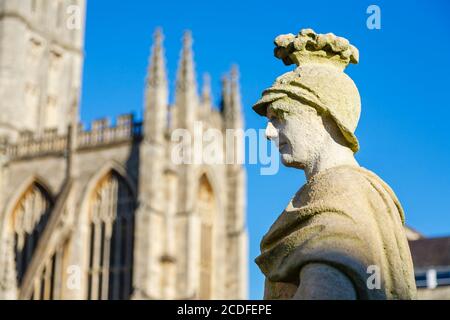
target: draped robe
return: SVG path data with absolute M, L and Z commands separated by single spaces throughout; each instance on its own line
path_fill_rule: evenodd
M 358 299 L 415 299 L 416 291 L 412 260 L 404 229 L 404 213 L 399 201 L 390 187 L 375 174 L 363 168 L 355 166 L 341 166 L 331 168 L 317 174 L 300 189 L 263 238 L 261 245 L 261 254 L 255 261 L 266 277 L 264 299 L 290 299 L 299 287 L 299 278 L 302 267 L 310 263 L 321 263 L 334 267 L 350 279 Z M 380 286 L 374 288 L 373 273 L 379 271 Z

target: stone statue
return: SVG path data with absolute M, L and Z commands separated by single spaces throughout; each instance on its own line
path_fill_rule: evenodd
M 265 135 L 277 144 L 284 165 L 304 170 L 307 180 L 272 226 L 261 242 L 261 255 L 255 260 L 266 277 L 264 298 L 272 299 L 414 299 L 416 294 L 412 260 L 404 229 L 404 214 L 400 203 L 391 188 L 375 174 L 359 166 L 353 155 L 360 147 L 354 133 L 360 117 L 360 97 L 354 82 L 343 72 L 347 65 L 359 62 L 358 50 L 345 39 L 331 34 L 316 34 L 312 29 L 304 29 L 297 35 L 290 34 L 278 36 L 275 40 L 275 56 L 283 60 L 286 65 L 296 64 L 297 68 L 278 77 L 273 85 L 263 92 L 262 98 L 252 107 L 257 113 L 269 119 Z

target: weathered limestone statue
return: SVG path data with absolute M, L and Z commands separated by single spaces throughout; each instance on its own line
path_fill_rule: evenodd
M 282 35 L 275 39 L 275 56 L 283 60 L 286 65 L 296 64 L 298 68 L 279 77 L 271 87 L 264 91 L 262 97 L 253 107 L 257 113 L 269 119 L 266 131 L 267 137 L 277 143 L 284 165 L 304 170 L 307 180 L 272 226 L 261 242 L 261 255 L 255 260 L 266 277 L 265 299 L 415 299 L 416 292 L 411 255 L 403 228 L 404 212 L 392 189 L 375 174 L 359 166 L 353 155 L 360 148 L 354 132 L 360 117 L 360 96 L 354 83 L 343 71 L 349 63 L 358 63 L 358 50 L 345 39 L 331 34 L 316 34 L 312 29 L 304 29 L 296 36 L 292 34 Z

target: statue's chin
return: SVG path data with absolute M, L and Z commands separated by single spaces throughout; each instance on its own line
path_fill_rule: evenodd
M 297 160 L 299 159 L 295 159 L 291 154 L 285 153 L 283 153 L 279 156 L 281 156 L 281 161 L 283 164 L 284 165 L 288 167 L 291 167 L 304 170 L 303 169 L 305 168 L 304 162 L 300 161 Z

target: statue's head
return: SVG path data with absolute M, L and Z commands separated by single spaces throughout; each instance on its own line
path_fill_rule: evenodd
M 267 137 L 277 142 L 283 163 L 287 165 L 301 168 L 324 147 L 331 137 L 333 142 L 347 147 L 354 152 L 358 152 L 359 146 L 358 141 L 354 133 L 358 123 L 360 114 L 360 97 L 354 82 L 343 72 L 348 63 L 358 63 L 358 50 L 345 39 L 331 34 L 320 35 L 315 33 L 311 29 L 304 29 L 296 36 L 291 34 L 278 36 L 275 40 L 275 56 L 283 60 L 284 64 L 296 64 L 298 68 L 277 78 L 274 84 L 263 92 L 262 98 L 252 107 L 257 113 L 268 118 L 266 133 Z

